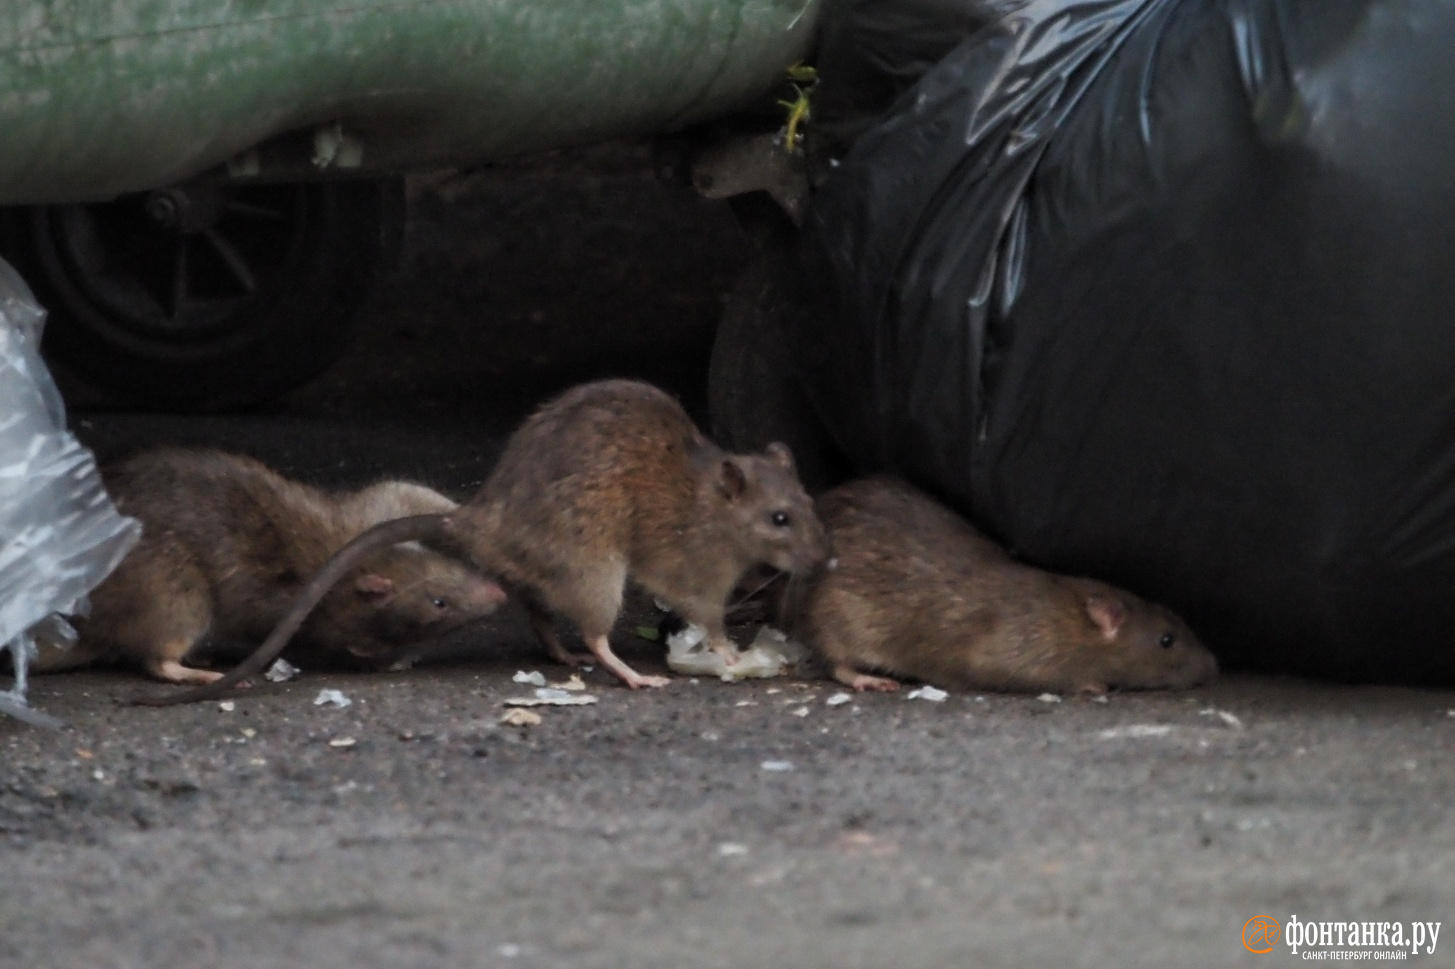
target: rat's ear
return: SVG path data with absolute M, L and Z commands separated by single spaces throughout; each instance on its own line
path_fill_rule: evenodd
M 1115 597 L 1094 593 L 1085 598 L 1085 608 L 1088 615 L 1098 627 L 1106 640 L 1114 639 L 1127 617 L 1128 613 L 1125 604 Z
M 734 458 L 724 458 L 719 465 L 718 487 L 723 496 L 731 500 L 736 500 L 746 491 L 748 484 L 746 473 Z
M 772 442 L 766 447 L 765 452 L 768 457 L 776 463 L 790 471 L 795 471 L 794 460 L 791 451 L 787 445 L 781 442 Z
M 354 584 L 356 590 L 362 598 L 374 604 L 381 604 L 392 598 L 395 592 L 395 586 L 391 579 L 373 572 L 363 572 L 356 580 Z

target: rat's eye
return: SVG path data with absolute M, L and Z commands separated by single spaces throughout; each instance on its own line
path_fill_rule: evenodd
M 790 523 L 790 518 L 787 512 L 781 511 L 775 511 L 770 514 L 770 520 L 773 525 L 777 527 L 787 527 Z
M 1164 648 L 1170 648 L 1175 644 L 1176 640 L 1175 634 L 1169 631 L 1164 633 L 1160 638 L 1159 643 Z
M 436 598 L 431 601 L 434 607 L 441 610 L 447 608 L 449 604 L 444 598 Z

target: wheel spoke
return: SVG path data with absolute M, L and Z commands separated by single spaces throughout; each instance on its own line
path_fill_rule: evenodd
M 208 241 L 246 294 L 252 295 L 257 290 L 257 282 L 253 273 L 242 256 L 230 242 L 214 229 L 210 228 L 204 231 L 204 236 Z
M 286 212 L 264 206 L 235 200 L 230 200 L 224 207 L 225 212 L 254 218 L 272 221 L 283 221 L 286 217 Z
M 189 299 L 187 241 L 187 236 L 178 236 L 177 245 L 177 254 L 174 266 L 172 282 L 172 314 L 175 320 L 181 317 L 184 305 Z
M 63 209 L 64 238 L 79 265 L 94 267 L 107 267 L 111 262 L 111 257 L 99 234 L 94 214 L 91 208 L 83 205 L 73 205 Z

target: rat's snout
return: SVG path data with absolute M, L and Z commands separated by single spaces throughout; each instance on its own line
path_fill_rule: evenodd
M 433 600 L 435 607 L 448 604 L 448 613 L 441 612 L 432 618 L 435 623 L 442 622 L 450 628 L 482 618 L 495 612 L 507 601 L 508 595 L 502 586 L 488 577 L 471 573 L 466 581 L 456 583 L 452 593 L 447 592 L 442 598 Z
M 505 603 L 508 597 L 504 589 L 495 582 L 482 578 L 473 588 L 471 601 L 472 611 L 482 613 L 493 611 Z
M 805 512 L 803 522 L 803 534 L 804 558 L 803 565 L 811 567 L 822 567 L 830 560 L 833 550 L 827 531 L 816 512 L 810 508 Z
M 825 528 L 815 514 L 814 521 L 816 532 L 816 549 L 815 564 L 829 570 L 837 568 L 837 559 L 834 555 L 834 548 Z
M 1207 681 L 1215 678 L 1219 672 L 1219 664 L 1214 654 L 1209 650 L 1205 650 L 1202 656 L 1200 667 L 1200 678 L 1199 682 Z
M 1219 665 L 1214 654 L 1199 643 L 1193 643 L 1184 659 L 1179 665 L 1176 673 L 1172 676 L 1170 685 L 1176 687 L 1190 687 L 1216 679 L 1219 671 Z
M 790 561 L 779 567 L 786 571 L 793 571 L 797 572 L 814 570 L 824 567 L 831 557 L 832 549 L 826 533 L 815 515 L 807 521 L 797 547 L 792 550 Z

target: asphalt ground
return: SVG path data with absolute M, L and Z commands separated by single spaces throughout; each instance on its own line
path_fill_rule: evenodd
M 232 703 L 149 710 L 115 702 L 158 687 L 123 669 L 38 677 L 30 700 L 71 725 L 51 732 L 0 720 L 0 965 L 38 969 L 85 967 L 790 967 L 1275 966 L 1392 951 L 1371 926 L 1370 945 L 1288 946 L 1288 922 L 1400 923 L 1405 958 L 1368 961 L 1455 967 L 1455 692 L 1345 686 L 1235 674 L 1193 691 L 1087 698 L 952 694 L 944 703 L 873 694 L 830 705 L 839 688 L 812 672 L 742 685 L 678 678 L 665 690 L 628 692 L 599 669 L 585 676 L 596 705 L 545 709 L 532 728 L 499 724 L 517 669 L 562 677 L 535 645 L 521 616 L 510 607 L 489 623 L 451 638 L 414 670 L 380 673 L 315 672 L 239 695 Z M 482 481 L 511 426 L 539 400 L 580 379 L 639 375 L 673 389 L 700 416 L 707 351 L 723 297 L 751 253 L 725 208 L 654 180 L 645 148 L 615 146 L 416 182 L 405 264 L 383 287 L 357 348 L 324 378 L 266 410 L 245 415 L 178 417 L 97 410 L 75 389 L 71 422 L 103 459 L 163 441 L 244 450 L 302 479 L 338 486 L 407 475 L 463 497 Z M 662 672 L 661 648 L 631 635 L 652 611 L 637 601 L 615 636 L 624 657 L 643 671 Z M 1259 915 L 1279 925 L 1267 954 L 1245 926 Z M 339 689 L 353 702 L 343 709 L 314 705 L 321 688 Z M 1412 955 L 1413 922 L 1441 924 L 1432 953 L 1428 927 Z

